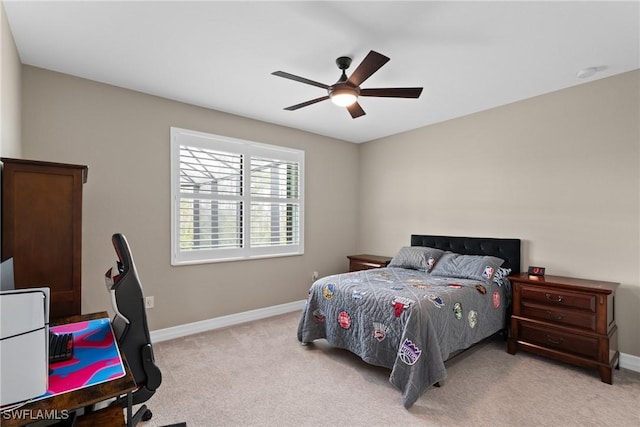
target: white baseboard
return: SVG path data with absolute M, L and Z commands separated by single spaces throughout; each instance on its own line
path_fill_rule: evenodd
M 303 309 L 305 304 L 306 300 L 301 300 L 288 303 L 234 314 L 167 328 L 151 331 L 150 336 L 152 343 L 160 342 L 202 332 L 235 325 L 291 312 Z
M 158 330 L 151 331 L 150 336 L 153 343 L 164 341 L 194 334 L 207 331 L 235 325 L 251 321 L 258 320 L 303 309 L 305 304 L 306 300 L 302 300 L 289 303 L 253 310 L 192 323 Z M 640 372 L 640 357 L 623 353 L 620 353 L 619 362 L 620 367 L 629 370 Z
M 620 368 L 631 370 L 636 372 L 640 372 L 640 357 L 623 353 L 620 353 L 619 362 Z

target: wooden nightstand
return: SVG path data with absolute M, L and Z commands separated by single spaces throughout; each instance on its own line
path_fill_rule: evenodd
M 615 293 L 618 283 L 553 276 L 536 277 L 523 274 L 508 277 L 513 285 L 513 311 L 510 324 L 510 336 L 508 342 L 508 352 L 513 355 L 520 349 L 583 367 L 598 369 L 602 382 L 612 384 L 612 367 L 618 368 L 619 356 L 617 345 L 617 327 L 615 322 L 614 303 Z
M 364 254 L 358 255 L 351 255 L 346 257 L 349 259 L 349 272 L 357 271 L 361 270 L 386 267 L 392 259 L 391 257 L 380 256 Z

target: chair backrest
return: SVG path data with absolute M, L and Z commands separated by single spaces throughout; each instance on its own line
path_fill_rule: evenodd
M 112 268 L 105 274 L 106 284 L 112 295 L 112 301 L 116 314 L 112 322 L 114 331 L 120 350 L 125 356 L 135 380 L 139 388 L 134 394 L 134 404 L 143 402 L 151 397 L 161 382 L 161 372 L 155 364 L 147 321 L 143 291 L 127 240 L 124 235 L 118 233 L 112 236 L 112 242 L 118 257 L 118 271 L 114 272 Z

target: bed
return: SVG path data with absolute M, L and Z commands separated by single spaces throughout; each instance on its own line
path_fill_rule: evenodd
M 325 277 L 313 282 L 298 328 L 298 339 L 302 344 L 324 339 L 333 346 L 351 351 L 367 363 L 391 369 L 390 382 L 401 391 L 403 404 L 407 409 L 430 387 L 446 378 L 445 361 L 482 340 L 507 329 L 510 312 L 510 284 L 506 277 L 510 271 L 520 272 L 520 239 L 514 239 L 421 235 L 411 235 L 411 245 L 400 249 L 387 268 L 364 270 Z

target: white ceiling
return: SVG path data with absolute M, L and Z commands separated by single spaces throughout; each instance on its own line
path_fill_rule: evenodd
M 42 1 L 2 1 L 23 63 L 209 108 L 353 142 L 368 141 L 601 78 L 640 68 L 640 5 L 639 1 L 502 2 L 355 1 L 327 2 L 287 1 L 186 2 L 178 1 Z M 340 74 L 334 60 L 341 55 L 354 58 L 349 75 L 371 49 L 392 59 L 361 86 L 365 88 L 420 86 L 425 87 L 420 99 L 361 98 L 360 103 L 367 115 L 353 120 L 346 110 L 326 101 L 295 111 L 286 111 L 282 108 L 327 94 L 323 89 L 270 75 L 274 71 L 280 70 L 330 85 L 336 82 Z M 599 67 L 599 72 L 589 79 L 576 78 L 576 72 L 586 67 Z

